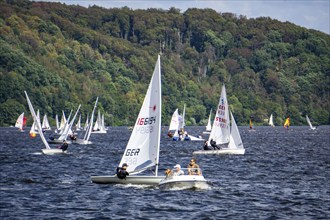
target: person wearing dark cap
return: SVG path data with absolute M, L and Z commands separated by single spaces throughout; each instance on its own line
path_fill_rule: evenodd
M 121 166 L 123 167 L 118 167 L 116 173 L 118 178 L 121 179 L 125 179 L 129 174 L 126 169 L 127 169 L 128 165 L 125 163 Z

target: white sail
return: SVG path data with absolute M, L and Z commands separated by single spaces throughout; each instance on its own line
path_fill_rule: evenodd
M 160 144 L 161 122 L 161 76 L 160 55 L 158 58 L 143 104 L 141 108 L 134 127 L 131 136 L 124 152 L 123 156 L 119 165 L 120 166 L 124 163 L 128 163 L 128 172 L 133 173 L 137 173 L 141 172 L 149 167 L 156 166 L 156 171 L 155 175 L 158 176 L 158 170 L 159 150 Z
M 58 140 L 62 140 L 62 141 L 67 139 L 67 137 L 70 133 L 71 132 L 72 134 L 72 130 L 71 129 L 77 115 L 81 106 L 82 105 L 79 105 L 77 110 L 75 114 L 70 123 L 68 123 L 70 119 L 70 116 L 69 116 L 65 126 L 61 135 L 58 139 Z M 71 113 L 70 114 L 71 116 Z
M 170 123 L 169 130 L 178 130 L 179 128 L 179 116 L 178 109 L 176 109 L 172 115 L 171 121 Z
M 240 134 L 236 123 L 234 117 L 232 113 L 230 111 L 231 119 L 231 128 L 230 139 L 228 147 L 230 149 L 244 149 L 244 148 Z
M 309 126 L 311 130 L 315 130 L 317 128 L 313 126 L 308 116 L 309 115 L 306 115 L 306 119 Z
M 80 113 L 78 120 L 77 124 L 76 122 L 75 130 L 79 131 L 80 129 L 81 131 L 81 115 Z
M 218 106 L 214 120 L 211 132 L 208 141 L 209 145 L 212 138 L 218 145 L 221 144 L 225 144 L 229 142 L 230 131 L 229 118 L 229 112 L 227 99 L 225 85 L 223 85 L 219 102 Z
M 39 133 L 38 130 L 36 121 L 34 120 L 33 124 L 32 125 L 30 130 L 30 134 L 34 134 L 32 133 L 36 134 Z M 40 113 L 38 108 L 37 113 L 37 115 L 36 116 L 40 122 Z
M 206 127 L 206 131 L 211 131 L 212 127 L 211 123 L 211 119 L 212 109 L 211 109 L 208 120 L 208 123 Z
M 67 121 L 66 118 L 64 111 L 62 111 L 62 118 L 61 118 L 59 130 L 61 130 L 61 132 L 64 128 Z
M 20 128 L 18 129 L 22 131 L 23 130 L 24 122 L 24 111 L 18 118 L 15 124 L 15 127 Z
M 84 130 L 86 130 L 89 125 L 89 116 L 87 115 L 86 121 L 84 125 Z
M 57 113 L 55 117 L 56 124 L 56 128 L 58 131 L 60 127 L 58 117 Z
M 40 118 L 36 114 L 33 107 L 31 102 L 26 92 L 27 91 L 24 91 L 27 99 L 30 111 L 33 117 L 33 119 L 36 125 L 37 130 L 38 130 L 43 143 L 44 143 L 44 144 L 46 148 L 47 149 L 51 149 L 43 134 L 41 125 L 40 120 Z
M 181 122 L 180 126 L 181 127 L 179 128 L 184 130 L 185 124 L 185 110 L 186 106 L 184 103 L 184 109 L 183 110 Z M 180 120 L 179 121 L 180 123 Z
M 42 127 L 42 129 L 47 130 L 51 130 L 51 129 L 46 113 L 43 118 Z
M 273 127 L 275 127 L 273 120 L 273 116 L 271 113 L 269 120 L 269 125 Z
M 102 119 L 101 114 L 99 109 L 98 111 L 98 115 L 92 132 L 95 133 L 107 133 L 107 132 L 102 122 Z
M 93 120 L 95 111 L 98 101 L 99 96 L 98 98 L 97 96 L 97 99 L 96 99 L 94 107 L 91 115 L 91 119 L 89 123 L 88 122 L 88 115 L 87 118 L 86 123 L 87 123 L 85 136 L 84 137 L 84 141 L 87 142 L 89 141 L 90 136 L 92 132 L 93 124 Z

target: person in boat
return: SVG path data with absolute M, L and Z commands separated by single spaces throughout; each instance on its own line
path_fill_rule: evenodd
M 127 172 L 127 168 L 129 166 L 125 163 L 121 166 L 123 167 L 117 167 L 116 174 L 119 179 L 124 179 L 130 174 Z
M 172 173 L 171 169 L 166 169 L 165 172 L 166 177 L 172 176 Z
M 196 163 L 196 159 L 194 158 L 193 157 L 188 165 L 188 174 L 191 175 L 201 175 L 200 169 L 198 164 Z
M 203 149 L 206 150 L 211 150 L 208 146 L 208 141 L 205 141 L 203 145 Z
M 49 137 L 50 140 L 54 140 L 55 139 L 53 134 L 50 134 Z
M 210 141 L 211 146 L 215 149 L 213 150 L 219 149 L 219 150 L 221 149 L 217 146 L 216 141 L 215 142 L 212 138 Z
M 64 140 L 62 145 L 60 146 L 60 150 L 61 148 L 64 153 L 68 148 L 69 145 L 68 144 L 66 141 L 67 140 Z
M 76 135 L 74 135 L 74 131 L 71 135 L 70 133 L 70 138 L 72 141 L 76 141 L 77 139 Z
M 177 176 L 184 175 L 184 171 L 181 170 L 181 165 L 180 164 L 176 164 L 174 167 L 173 176 Z

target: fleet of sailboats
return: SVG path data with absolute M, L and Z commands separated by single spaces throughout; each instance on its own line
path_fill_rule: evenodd
M 199 184 L 203 184 L 207 182 L 202 175 L 163 176 L 158 174 L 161 128 L 161 112 L 162 108 L 161 93 L 161 72 L 160 55 L 158 57 L 151 80 L 131 135 L 118 166 L 123 166 L 123 164 L 128 164 L 128 171 L 130 175 L 123 179 L 119 178 L 115 175 L 90 176 L 92 183 L 138 184 L 157 185 L 160 187 L 176 185 L 181 186 L 195 187 Z M 229 108 L 225 85 L 222 88 L 219 101 L 212 125 L 211 123 L 212 111 L 211 108 L 206 129 L 202 134 L 209 134 L 207 145 L 214 147 L 214 150 L 200 150 L 192 152 L 194 155 L 201 154 L 199 155 L 210 154 L 214 155 L 221 154 L 232 154 L 245 155 L 245 149 L 233 113 Z M 61 143 L 66 140 L 80 110 L 81 105 L 79 105 L 73 117 L 71 118 L 72 111 L 67 119 L 63 111 L 60 125 L 57 114 L 55 118 L 58 137 L 47 141 L 44 135 L 45 130 L 52 130 L 45 113 L 41 124 L 39 109 L 36 113 L 26 91 L 24 91 L 33 120 L 33 124 L 30 131 L 31 135 L 39 134 L 44 146 L 41 153 L 50 155 L 55 154 L 66 153 L 62 149 L 50 147 L 49 143 Z M 87 116 L 83 134 L 83 138 L 76 138 L 73 143 L 80 144 L 92 144 L 89 140 L 91 133 L 106 133 L 106 129 L 104 123 L 104 114 L 102 117 L 99 109 L 95 124 L 93 126 L 94 116 L 98 101 L 98 96 L 89 120 Z M 179 132 L 185 131 L 185 104 L 181 116 L 177 108 L 172 115 L 169 131 L 174 131 L 173 140 L 204 140 L 204 139 Z M 26 125 L 26 118 L 23 112 L 18 118 L 14 126 L 23 132 Z M 79 131 L 83 129 L 81 125 L 81 114 L 75 126 L 75 130 Z M 268 121 L 269 126 L 275 127 L 274 123 L 273 114 L 271 114 Z M 306 120 L 311 130 L 317 129 L 312 124 L 307 114 Z M 290 117 L 287 117 L 283 126 L 288 129 L 290 126 Z M 254 130 L 252 118 L 250 118 L 250 131 Z M 151 175 L 146 173 L 147 169 L 155 172 Z M 267 118 L 263 121 L 267 122 Z

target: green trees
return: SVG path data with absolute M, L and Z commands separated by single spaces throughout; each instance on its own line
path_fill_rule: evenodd
M 0 126 L 11 124 L 26 107 L 23 91 L 27 90 L 31 98 L 40 110 L 52 117 L 64 110 L 68 112 L 78 104 L 82 104 L 81 110 L 84 117 L 90 112 L 96 97 L 100 97 L 99 107 L 106 116 L 106 123 L 114 125 L 132 125 L 132 115 L 136 115 L 141 103 L 149 81 L 157 54 L 161 53 L 162 65 L 163 103 L 163 123 L 167 124 L 175 108 L 181 108 L 187 103 L 187 124 L 196 124 L 203 125 L 211 108 L 216 109 L 222 84 L 226 85 L 230 106 L 239 125 L 247 124 L 250 116 L 254 117 L 254 124 L 263 124 L 263 120 L 273 113 L 276 117 L 276 123 L 281 123 L 285 116 L 290 114 L 294 125 L 305 124 L 304 114 L 309 114 L 317 124 L 329 124 L 329 112 L 330 36 L 325 34 L 267 18 L 248 19 L 242 16 L 238 17 L 229 13 L 218 13 L 211 9 L 189 9 L 182 13 L 174 8 L 167 10 L 156 9 L 140 10 L 132 10 L 126 7 L 107 9 L 96 6 L 85 8 L 78 6 L 69 6 L 58 3 L 24 1 L 0 1 Z

